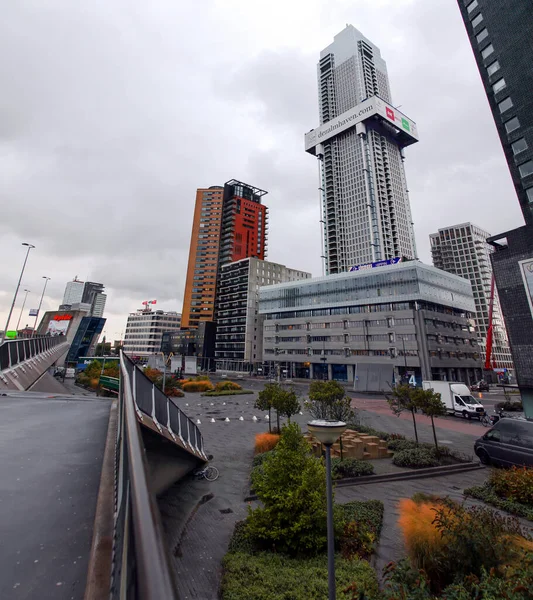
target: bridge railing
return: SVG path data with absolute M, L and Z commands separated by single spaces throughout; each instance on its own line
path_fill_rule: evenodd
M 32 338 L 9 340 L 5 340 L 0 346 L 0 372 L 36 356 L 67 341 L 65 336 L 37 336 Z
M 177 427 L 176 431 L 187 435 L 187 446 L 203 457 L 203 440 L 197 426 L 175 405 L 121 352 L 120 361 L 120 380 L 115 472 L 115 517 L 112 572 L 110 599 L 176 600 L 177 596 L 169 565 L 163 531 L 156 501 L 149 484 L 149 472 L 140 427 L 143 414 L 153 417 L 155 423 L 173 433 L 173 427 Z

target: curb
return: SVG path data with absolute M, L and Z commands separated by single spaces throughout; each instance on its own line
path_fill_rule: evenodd
M 474 462 L 463 463 L 419 469 L 386 474 L 364 476 L 334 481 L 335 487 L 343 487 L 387 482 L 392 481 L 408 480 L 450 475 L 457 473 L 485 468 L 480 463 Z M 244 498 L 244 502 L 258 501 L 258 497 L 254 494 L 251 494 Z
M 113 400 L 111 404 L 108 428 L 96 508 L 93 530 L 93 536 L 91 546 L 84 600 L 108 600 L 110 591 L 111 570 L 114 528 L 114 485 L 115 443 L 117 434 L 118 406 L 117 400 Z

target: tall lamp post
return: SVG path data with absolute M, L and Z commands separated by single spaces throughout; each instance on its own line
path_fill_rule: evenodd
M 16 328 L 18 333 L 20 323 L 24 309 L 28 293 L 31 291 L 27 289 L 24 289 L 25 295 L 22 307 L 20 313 Z
M 25 258 L 19 278 L 14 296 L 10 310 L 8 315 L 4 333 L 4 338 L 6 337 L 9 326 L 9 321 L 10 321 L 15 304 L 23 275 L 25 269 L 29 254 L 31 249 L 35 248 L 35 246 L 31 244 L 27 243 L 22 243 L 22 245 L 27 247 L 27 250 Z
M 40 311 L 42 304 L 45 292 L 47 285 L 48 281 L 52 278 L 50 278 L 46 276 L 42 276 L 43 279 L 45 279 L 45 282 L 42 294 L 40 300 L 39 305 L 37 310 L 37 314 L 35 318 L 34 329 L 33 327 L 32 337 L 35 335 L 36 331 L 37 322 L 39 317 Z
M 346 429 L 347 425 L 343 421 L 323 420 L 314 420 L 308 423 L 308 431 L 315 437 L 325 446 L 326 450 L 327 501 L 327 541 L 328 563 L 328 600 L 336 600 L 335 564 L 334 563 L 334 537 L 332 483 L 331 466 L 331 447 Z

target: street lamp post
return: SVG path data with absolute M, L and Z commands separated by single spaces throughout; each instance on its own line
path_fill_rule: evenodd
M 27 250 L 25 258 L 19 278 L 14 296 L 10 310 L 8 315 L 4 333 L 4 338 L 6 337 L 9 326 L 9 324 L 16 301 L 19 289 L 28 258 L 31 249 L 35 248 L 35 246 L 31 244 L 23 242 L 22 245 L 27 246 Z
M 334 534 L 333 511 L 332 474 L 331 473 L 331 447 L 346 429 L 347 425 L 343 421 L 323 420 L 315 420 L 308 423 L 308 431 L 315 437 L 325 446 L 326 450 L 327 501 L 327 542 L 328 564 L 328 600 L 336 600 L 335 564 L 334 563 Z
M 20 323 L 24 309 L 28 293 L 31 291 L 27 289 L 24 289 L 25 295 L 22 307 L 20 313 L 16 329 L 18 333 Z
M 45 279 L 45 282 L 39 304 L 36 317 L 35 318 L 34 329 L 33 327 L 32 337 L 35 335 L 36 331 L 37 322 L 39 317 L 40 311 L 42 304 L 45 292 L 47 285 L 48 281 L 52 278 L 50 278 L 46 276 L 42 276 L 43 279 Z

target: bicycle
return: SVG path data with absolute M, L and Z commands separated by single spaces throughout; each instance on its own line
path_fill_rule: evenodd
M 208 481 L 215 481 L 219 476 L 219 472 L 217 468 L 213 466 L 207 466 L 195 472 L 194 474 L 197 479 L 205 479 Z
M 500 420 L 508 416 L 504 414 L 503 410 L 499 409 L 497 414 L 490 416 L 485 412 L 483 416 L 480 419 L 481 424 L 485 427 L 490 427 L 496 424 Z
M 480 423 L 485 427 L 489 427 L 493 424 L 492 423 L 490 416 L 485 412 L 481 418 L 480 419 Z

